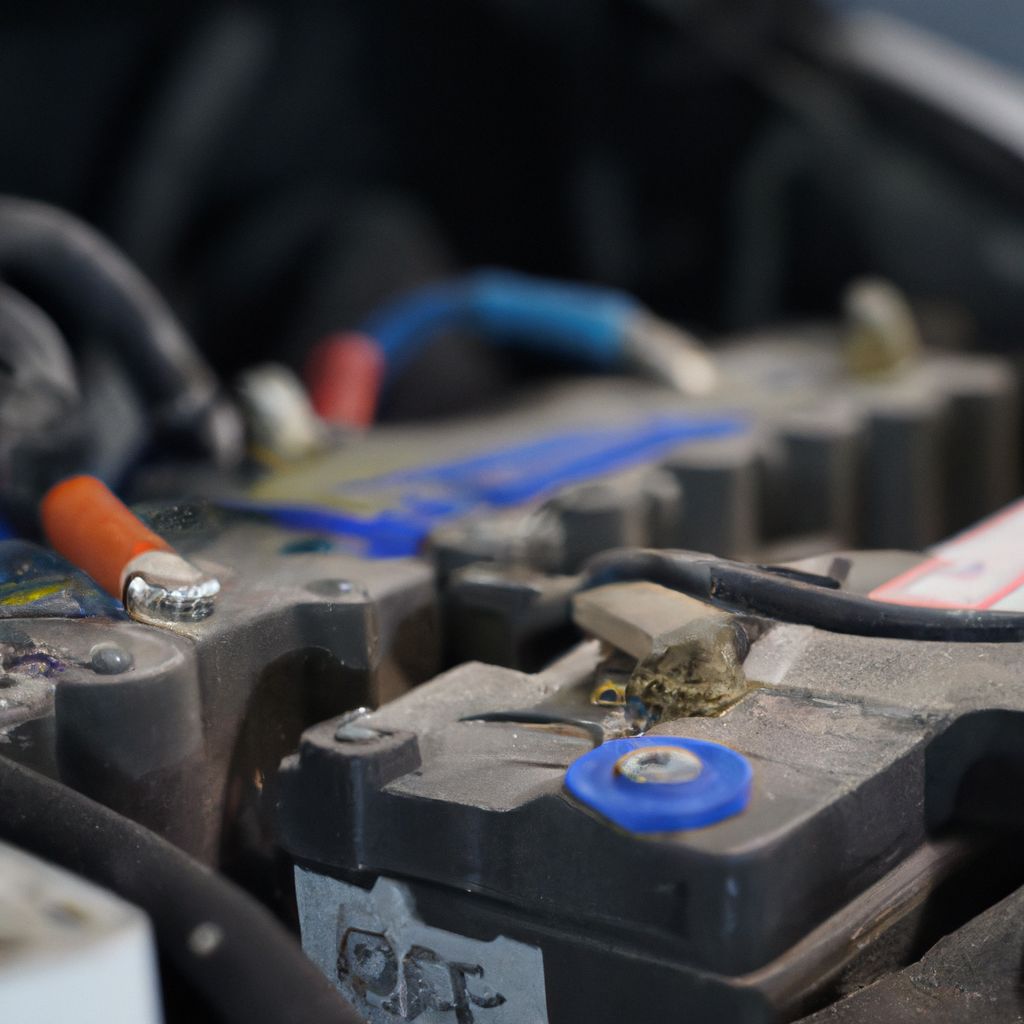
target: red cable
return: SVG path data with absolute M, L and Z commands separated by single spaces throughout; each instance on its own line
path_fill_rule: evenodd
M 314 409 L 321 418 L 330 423 L 344 426 L 367 427 L 374 421 L 385 368 L 385 359 L 380 346 L 369 336 L 354 332 L 340 332 L 326 337 L 314 347 L 307 360 L 305 378 Z

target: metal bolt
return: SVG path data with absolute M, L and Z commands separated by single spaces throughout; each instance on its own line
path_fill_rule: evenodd
M 102 675 L 113 675 L 120 674 L 132 668 L 134 663 L 133 655 L 117 644 L 108 642 L 94 645 L 90 651 L 90 667 L 96 673 Z
M 623 755 L 615 764 L 615 772 L 633 782 L 662 784 L 683 783 L 691 781 L 701 774 L 703 768 L 701 760 L 690 751 L 680 747 L 667 746 L 648 746 Z
M 347 743 L 361 743 L 370 742 L 379 738 L 384 734 L 380 731 L 366 725 L 359 724 L 364 717 L 370 714 L 370 708 L 360 707 L 343 715 L 336 729 L 334 736 L 336 741 Z

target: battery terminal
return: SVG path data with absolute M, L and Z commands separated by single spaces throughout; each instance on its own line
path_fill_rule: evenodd
M 215 600 L 220 590 L 220 583 L 218 579 L 205 573 L 176 553 L 164 551 L 149 551 L 132 560 L 124 567 L 124 603 L 129 615 L 139 620 L 201 621 L 213 613 Z
M 97 478 L 79 475 L 57 484 L 43 498 L 40 515 L 49 542 L 62 555 L 94 578 L 108 593 L 122 600 L 128 613 L 137 620 L 159 625 L 169 622 L 197 622 L 209 616 L 221 587 L 219 579 L 192 564 L 149 528 Z

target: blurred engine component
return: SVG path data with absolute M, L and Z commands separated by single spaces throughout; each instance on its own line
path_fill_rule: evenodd
M 140 911 L 85 882 L 2 843 L 0 849 L 0 918 L 3 922 L 4 952 L 0 965 L 0 1012 L 11 1021 L 76 1020 L 86 1024 L 159 1024 L 163 1020 L 157 982 L 156 959 L 149 922 Z M 111 991 L 119 993 L 112 1001 Z

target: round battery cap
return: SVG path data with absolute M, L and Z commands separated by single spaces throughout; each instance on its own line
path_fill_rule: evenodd
M 666 736 L 613 739 L 582 756 L 568 768 L 565 786 L 574 797 L 627 831 L 642 833 L 676 831 L 706 827 L 742 812 L 749 803 L 753 770 L 745 757 L 730 748 L 712 741 Z

